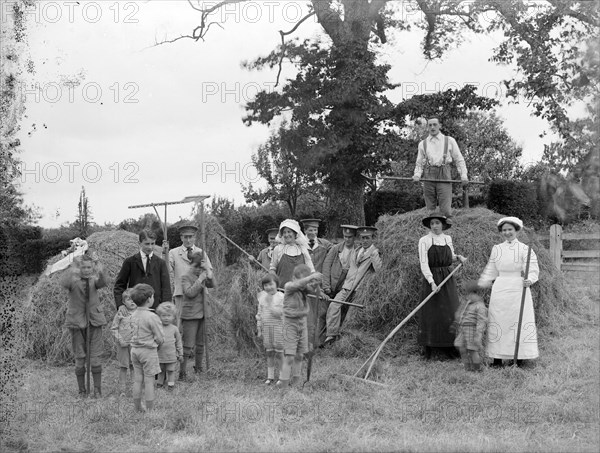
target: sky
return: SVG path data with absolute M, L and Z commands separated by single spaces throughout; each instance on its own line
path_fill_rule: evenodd
M 280 41 L 278 30 L 290 30 L 306 10 L 306 2 L 284 1 L 260 1 L 228 6 L 213 17 L 223 28 L 212 26 L 204 41 L 183 40 L 158 46 L 154 43 L 189 34 L 200 18 L 187 1 L 39 1 L 28 13 L 29 54 L 35 66 L 35 74 L 21 88 L 26 110 L 20 133 L 23 166 L 19 185 L 27 204 L 38 206 L 42 217 L 38 223 L 44 227 L 56 227 L 75 220 L 80 191 L 84 185 L 95 223 L 100 224 L 138 217 L 151 209 L 128 209 L 133 205 L 180 200 L 189 195 L 223 196 L 234 200 L 237 205 L 245 203 L 239 183 L 261 183 L 251 164 L 251 155 L 269 136 L 269 129 L 262 125 L 244 126 L 244 105 L 261 89 L 275 89 L 276 71 L 247 71 L 240 63 L 269 53 Z M 498 36 L 473 36 L 458 49 L 449 52 L 441 61 L 426 62 L 421 53 L 421 32 L 389 32 L 389 43 L 381 47 L 381 60 L 391 64 L 390 80 L 402 85 L 387 96 L 395 103 L 411 96 L 475 84 L 480 93 L 503 102 L 498 111 L 512 137 L 524 147 L 523 164 L 538 161 L 550 136 L 541 139 L 539 135 L 548 129 L 548 123 L 535 117 L 525 105 L 509 104 L 504 97 L 501 80 L 512 77 L 513 69 L 488 62 L 492 48 L 500 42 Z M 321 29 L 314 18 L 303 23 L 293 36 L 303 39 L 320 37 Z M 168 223 L 190 216 L 191 204 L 169 206 Z M 293 68 L 286 66 L 282 77 L 293 76 Z M 6 20 L 4 5 L 2 21 Z

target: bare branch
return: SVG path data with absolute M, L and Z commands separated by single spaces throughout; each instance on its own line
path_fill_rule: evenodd
M 316 14 L 315 11 L 312 11 L 296 23 L 294 27 L 290 30 L 286 32 L 279 30 L 280 35 L 281 39 L 281 55 L 280 60 L 278 66 L 279 66 L 276 80 L 275 87 L 279 85 L 280 76 L 282 71 L 282 65 L 285 54 L 286 47 L 284 37 L 293 33 L 297 30 L 300 25 L 310 17 Z

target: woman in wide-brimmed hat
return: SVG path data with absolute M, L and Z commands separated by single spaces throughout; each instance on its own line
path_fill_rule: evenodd
M 423 275 L 421 294 L 421 300 L 425 299 L 433 290 L 437 292 L 423 307 L 419 313 L 420 320 L 419 325 L 418 343 L 424 348 L 424 356 L 429 359 L 433 348 L 454 348 L 454 336 L 450 331 L 459 302 L 456 284 L 453 276 L 441 287 L 437 287 L 451 272 L 450 267 L 452 263 L 458 259 L 462 262 L 466 261 L 465 257 L 455 254 L 451 237 L 443 232 L 451 226 L 445 215 L 433 214 L 423 219 L 422 224 L 431 230 L 419 240 L 418 249 L 421 270 Z
M 299 264 L 307 264 L 312 272 L 314 272 L 314 267 L 308 249 L 308 240 L 301 230 L 297 221 L 292 219 L 285 219 L 280 225 L 278 234 L 276 238 L 278 245 L 273 249 L 270 267 L 270 271 L 278 276 L 280 287 L 284 287 L 286 283 L 292 280 L 293 270 Z
M 535 253 L 531 251 L 529 272 L 526 280 L 524 276 L 528 251 L 528 246 L 520 242 L 517 238 L 519 233 L 523 227 L 523 223 L 518 217 L 504 217 L 498 221 L 497 228 L 504 238 L 504 242 L 494 246 L 487 264 L 478 281 L 479 286 L 484 287 L 492 286 L 488 315 L 487 356 L 494 359 L 491 366 L 502 366 L 502 359 L 513 359 L 514 355 L 517 328 L 523 288 L 527 288 L 524 307 L 517 364 L 522 365 L 524 360 L 534 359 L 538 357 L 537 334 L 532 297 L 529 287 L 538 280 L 539 272 L 537 257 Z

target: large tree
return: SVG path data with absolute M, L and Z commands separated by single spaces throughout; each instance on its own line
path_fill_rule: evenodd
M 312 0 L 307 6 L 306 15 L 298 24 L 314 15 L 331 41 L 327 47 L 318 49 L 326 54 L 327 62 L 319 69 L 310 66 L 302 55 L 312 44 L 286 44 L 285 38 L 296 30 L 297 26 L 288 31 L 280 31 L 282 43 L 270 56 L 256 61 L 255 67 L 281 65 L 286 58 L 300 66 L 297 78 L 288 81 L 278 93 L 259 93 L 255 101 L 248 104 L 249 116 L 244 120 L 249 124 L 253 121 L 269 122 L 284 110 L 293 109 L 293 127 L 305 127 L 311 138 L 317 160 L 322 166 L 328 162 L 334 166 L 323 178 L 330 187 L 334 207 L 350 207 L 337 213 L 343 219 L 359 222 L 363 219 L 362 208 L 363 181 L 359 173 L 365 169 L 376 170 L 382 156 L 373 156 L 393 142 L 394 138 L 385 121 L 388 104 L 383 94 L 390 85 L 386 77 L 389 67 L 375 63 L 374 52 L 377 42 L 385 42 L 387 28 L 423 30 L 423 54 L 430 59 L 440 58 L 448 48 L 459 45 L 465 32 L 488 33 L 501 30 L 505 37 L 491 57 L 499 63 L 517 65 L 516 75 L 507 84 L 510 96 L 522 97 L 533 106 L 535 114 L 546 118 L 562 136 L 569 136 L 570 125 L 567 109 L 572 102 L 586 99 L 598 86 L 598 74 L 583 60 L 590 38 L 598 37 L 598 1 L 549 0 L 542 2 L 526 2 L 522 0 L 475 0 L 468 2 L 452 0 L 418 0 L 414 3 L 383 0 L 360 1 L 352 0 Z M 212 14 L 225 5 L 244 1 L 226 0 L 208 7 L 189 2 L 200 15 L 200 21 L 191 34 L 175 38 L 203 39 L 214 23 Z M 315 96 L 309 105 L 299 105 L 288 95 L 301 80 L 316 84 L 310 91 Z

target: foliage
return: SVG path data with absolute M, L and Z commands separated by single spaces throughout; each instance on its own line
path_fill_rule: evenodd
M 268 201 L 285 203 L 288 207 L 290 216 L 295 217 L 297 210 L 298 202 L 301 197 L 313 199 L 317 201 L 322 198 L 322 185 L 318 184 L 314 174 L 307 170 L 307 161 L 303 158 L 307 150 L 306 138 L 298 134 L 295 130 L 284 123 L 278 130 L 272 133 L 267 142 L 259 147 L 257 151 L 252 157 L 252 162 L 258 173 L 267 183 L 267 190 L 254 189 L 251 183 L 243 189 L 247 203 L 256 202 L 259 206 Z
M 489 209 L 500 214 L 508 216 L 515 216 L 521 219 L 526 223 L 530 223 L 534 221 L 540 221 L 540 208 L 538 200 L 537 184 L 524 182 L 516 180 L 494 180 L 490 185 L 488 193 L 487 205 Z
M 23 74 L 23 64 L 22 57 L 26 55 L 27 48 L 26 37 L 26 8 L 32 7 L 32 0 L 20 0 L 2 5 L 3 11 L 2 28 L 0 32 L 0 39 L 2 46 L 0 69 L 0 223 L 15 225 L 36 221 L 39 215 L 36 209 L 25 205 L 18 184 L 20 160 L 18 156 L 20 149 L 21 142 L 16 136 L 20 129 L 19 122 L 23 115 L 25 110 L 19 90 Z
M 79 237 L 86 238 L 89 233 L 90 223 L 92 218 L 88 203 L 88 199 L 85 193 L 85 188 L 82 186 L 78 203 L 78 216 L 76 221 L 74 222 L 73 226 L 78 229 Z

